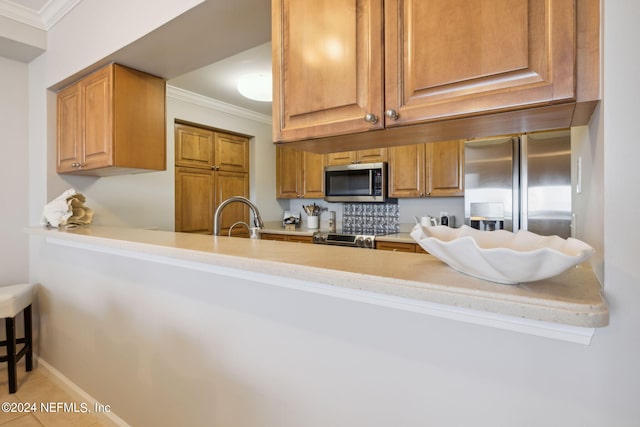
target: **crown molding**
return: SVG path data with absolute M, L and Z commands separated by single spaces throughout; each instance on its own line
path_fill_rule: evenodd
M 83 0 L 50 0 L 43 6 L 41 10 L 37 11 L 25 7 L 8 0 L 0 0 L 0 15 L 39 29 L 48 30 L 54 26 L 58 21 L 78 4 Z
M 226 113 L 251 120 L 269 125 L 272 125 L 272 120 L 271 116 L 259 113 L 243 108 L 217 100 L 189 91 L 173 86 L 167 84 L 167 97 L 195 104 L 207 108 Z

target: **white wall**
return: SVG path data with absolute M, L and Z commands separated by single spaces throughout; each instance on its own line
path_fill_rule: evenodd
M 598 106 L 594 113 L 590 127 L 584 126 L 573 128 L 571 132 L 572 150 L 572 172 L 573 176 L 572 199 L 572 208 L 575 216 L 574 227 L 575 237 L 589 243 L 597 252 L 589 260 L 601 283 L 604 283 L 604 206 L 602 202 L 604 195 L 604 184 L 602 179 L 604 172 L 604 153 L 602 117 L 602 106 Z M 578 161 L 581 165 L 581 192 L 577 193 L 578 175 Z
M 636 43 L 640 34 L 635 18 L 640 15 L 640 4 L 631 1 L 604 0 L 604 100 L 588 130 L 594 150 L 593 189 L 603 182 L 603 199 L 591 203 L 603 205 L 604 233 L 594 232 L 594 242 L 604 248 L 605 294 L 611 306 L 611 325 L 597 331 L 589 347 L 343 301 L 185 271 L 181 269 L 65 248 L 41 247 L 36 239 L 31 252 L 31 279 L 41 282 L 40 354 L 55 367 L 134 425 L 170 425 L 179 414 L 194 417 L 192 425 L 277 426 L 460 426 L 636 426 L 640 417 L 640 376 L 638 328 L 640 324 L 640 264 L 637 260 L 640 231 L 632 221 L 640 206 L 638 197 L 640 144 L 635 143 L 640 66 Z M 48 141 L 45 94 L 37 93 L 30 109 L 31 179 L 30 197 L 44 201 L 48 165 L 44 159 Z M 74 58 L 67 72 L 91 61 L 93 46 L 74 46 L 73 54 L 47 55 L 46 63 Z M 39 91 L 51 80 L 44 59 L 30 66 L 30 89 Z M 129 9 L 119 0 L 108 13 L 104 22 L 114 22 Z M 98 35 L 91 41 L 100 52 L 111 33 L 97 25 Z M 170 9 L 167 5 L 147 8 L 154 15 Z M 87 13 L 82 19 L 103 22 L 100 15 Z M 139 14 L 140 25 L 145 29 L 152 20 Z M 41 207 L 32 203 L 31 215 L 38 218 Z M 54 51 L 63 50 L 65 39 L 59 38 Z M 117 37 L 124 41 L 132 33 Z
M 0 192 L 4 207 L 0 214 L 0 255 L 2 259 L 0 271 L 0 283 L 5 284 L 25 282 L 28 278 L 28 239 L 22 230 L 28 223 L 28 133 L 28 69 L 26 64 L 0 57 L 0 128 L 2 132 L 0 139 L 0 157 L 3 161 L 3 165 L 0 169 Z

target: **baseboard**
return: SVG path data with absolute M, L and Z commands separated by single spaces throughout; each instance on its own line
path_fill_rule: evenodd
M 80 402 L 85 402 L 88 406 L 92 408 L 103 405 L 64 375 L 41 358 L 34 355 L 39 372 L 41 372 L 67 392 L 75 399 Z M 111 411 L 107 412 L 91 412 L 104 426 L 123 427 L 132 427 Z

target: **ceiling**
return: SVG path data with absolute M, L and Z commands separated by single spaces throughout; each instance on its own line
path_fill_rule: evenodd
M 237 92 L 236 85 L 237 78 L 245 74 L 256 72 L 271 72 L 270 13 L 270 2 L 263 0 L 235 0 L 231 2 L 208 0 L 148 35 L 104 59 L 111 60 L 165 77 L 169 85 L 232 105 L 266 115 L 271 116 L 271 103 L 254 101 L 243 97 Z M 0 15 L 45 29 L 52 27 L 57 20 L 83 0 L 0 0 Z M 169 53 L 185 49 L 185 45 L 192 50 L 205 53 L 190 61 L 173 61 Z M 58 18 L 48 18 L 54 15 Z
M 243 75 L 253 73 L 271 73 L 271 42 L 263 44 L 180 76 L 169 80 L 167 84 L 227 103 L 254 111 L 263 114 L 271 116 L 271 102 L 263 102 L 255 101 L 242 97 L 238 92 L 236 87 L 238 78 Z

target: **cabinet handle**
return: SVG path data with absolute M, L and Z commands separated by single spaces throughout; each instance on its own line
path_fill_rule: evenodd
M 73 163 L 72 162 L 71 167 L 76 168 L 81 168 L 83 165 L 80 163 Z
M 378 122 L 378 118 L 375 114 L 369 113 L 365 115 L 364 120 L 369 123 L 374 124 Z
M 392 120 L 397 120 L 399 116 L 398 112 L 396 110 L 392 109 L 389 109 L 385 111 L 385 116 Z

